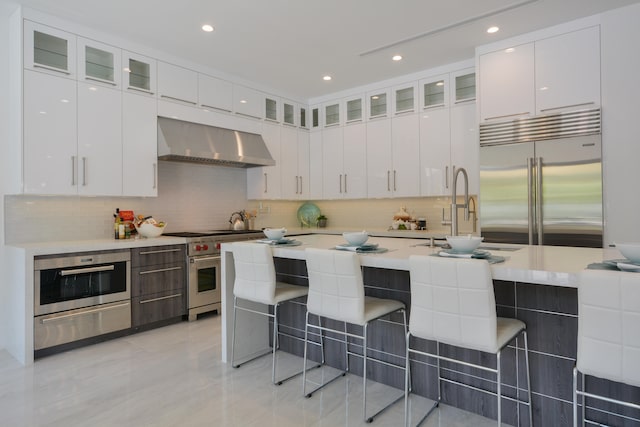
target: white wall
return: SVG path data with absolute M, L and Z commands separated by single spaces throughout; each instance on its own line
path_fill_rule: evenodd
M 640 3 L 603 14 L 601 22 L 602 65 L 603 157 L 604 202 L 605 214 L 605 245 L 617 242 L 640 242 L 640 198 L 637 187 L 640 182 L 640 87 L 638 81 L 638 74 L 640 70 L 640 51 L 637 46 L 640 39 Z

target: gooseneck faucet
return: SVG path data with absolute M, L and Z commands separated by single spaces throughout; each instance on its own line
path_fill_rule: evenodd
M 457 212 L 458 208 L 465 208 L 465 220 L 469 221 L 469 205 L 468 182 L 468 174 L 464 168 L 455 168 L 454 166 L 453 171 L 452 193 L 451 210 L 451 236 L 458 236 L 458 217 Z M 464 196 L 464 204 L 457 204 L 457 179 L 460 172 L 462 172 L 464 180 L 465 195 Z

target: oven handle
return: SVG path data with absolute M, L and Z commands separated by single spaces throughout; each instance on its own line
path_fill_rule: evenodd
M 115 269 L 115 265 L 105 265 L 107 266 L 92 267 L 75 269 L 71 270 L 61 270 L 60 273 L 61 276 L 67 276 L 85 273 L 99 272 L 106 271 L 111 271 Z
M 213 261 L 219 260 L 222 258 L 219 256 L 216 256 L 212 257 L 195 257 L 191 259 L 191 262 L 196 263 L 200 262 Z
M 112 305 L 107 307 L 101 307 L 93 309 L 87 310 L 83 310 L 82 312 L 70 313 L 71 314 L 58 315 L 54 317 L 44 318 L 41 319 L 41 323 L 43 324 L 68 318 L 80 316 L 90 314 L 97 312 L 109 310 L 124 307 L 130 305 L 129 301 L 116 305 Z

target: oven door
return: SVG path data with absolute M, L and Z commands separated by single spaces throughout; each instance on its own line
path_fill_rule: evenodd
M 221 272 L 221 265 L 220 256 L 215 256 L 193 257 L 189 259 L 189 278 L 188 282 L 189 288 L 189 310 L 207 306 L 220 304 L 221 298 L 221 280 L 220 276 Z M 218 307 L 212 307 L 212 311 Z

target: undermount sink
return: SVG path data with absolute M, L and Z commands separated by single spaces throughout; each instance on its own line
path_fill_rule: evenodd
M 479 249 L 493 251 L 505 251 L 512 252 L 520 250 L 522 248 L 510 247 L 501 247 L 486 245 L 481 245 L 477 248 Z M 444 240 L 434 240 L 434 247 L 446 249 L 451 249 L 451 246 Z M 424 243 L 419 243 L 414 246 L 425 246 L 430 247 L 431 245 L 429 241 Z

